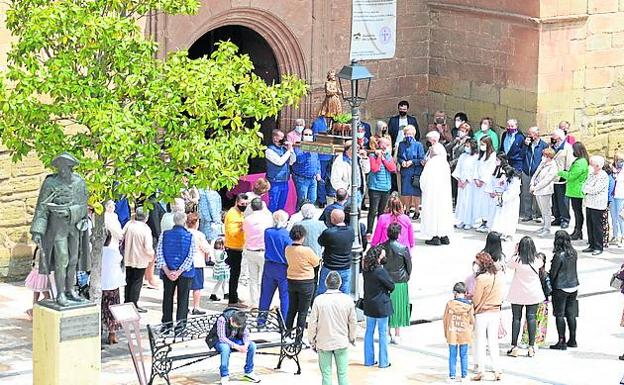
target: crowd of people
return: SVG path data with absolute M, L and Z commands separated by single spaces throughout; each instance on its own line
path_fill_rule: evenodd
M 284 325 L 318 352 L 323 384 L 331 384 L 331 363 L 334 358 L 340 385 L 347 384 L 348 345 L 355 342 L 355 305 L 365 314 L 364 366 L 390 367 L 388 344 L 400 342 L 402 328 L 410 326 L 411 310 L 408 283 L 412 270 L 415 241 L 413 222 L 420 219 L 420 230 L 429 246 L 450 245 L 455 230 L 487 233 L 486 246 L 476 255 L 471 276 L 453 286 L 454 298 L 446 305 L 444 328 L 449 346 L 449 379 L 467 377 L 469 344 L 474 343 L 475 380 L 483 379 L 488 350 L 497 381 L 502 377 L 497 355 L 501 305 L 504 299 L 511 303 L 513 316 L 510 356 L 518 356 L 521 318 L 525 308 L 527 356 L 534 357 L 536 344 L 544 343 L 548 307 L 545 302 L 551 295 L 559 339 L 552 349 L 576 347 L 577 288 L 576 253 L 570 242 L 583 239 L 585 226 L 589 245 L 582 252 L 598 255 L 608 246 L 623 247 L 624 225 L 624 154 L 617 152 L 611 164 L 600 154 L 589 155 L 583 143 L 575 140 L 566 121 L 544 137 L 537 127 L 529 127 L 524 135 L 515 119 L 509 120 L 500 139 L 491 118 L 481 118 L 479 129 L 474 132 L 465 113 L 457 112 L 450 127 L 445 112 L 437 111 L 422 138 L 416 117 L 408 115 L 409 102 L 398 103 L 398 115 L 385 122 L 357 127 L 357 146 L 349 140 L 336 156 L 303 151 L 299 143 L 314 141 L 317 134 L 328 132 L 327 120 L 320 116 L 308 128 L 302 118 L 288 134 L 275 129 L 266 152 L 266 176 L 256 180 L 250 190 L 236 195 L 234 206 L 223 212 L 223 198 L 215 191 L 188 186 L 175 201 L 168 204 L 151 198 L 151 211 L 138 204 L 132 217 L 121 219 L 120 205 L 109 201 L 105 215 L 107 233 L 102 268 L 102 320 L 107 329 L 109 343 L 117 343 L 117 326 L 107 306 L 121 302 L 120 289 L 124 286 L 123 301 L 133 303 L 141 314 L 147 311 L 139 305 L 142 287 L 159 288 L 155 273 L 163 282 L 162 323 L 171 323 L 176 331 L 183 329 L 188 315 L 205 315 L 201 305 L 205 266 L 211 266 L 215 285 L 210 293 L 210 301 L 228 300 L 212 346 L 221 353 L 221 383 L 229 382 L 229 354 L 234 350 L 247 353 L 245 376 L 252 382 L 260 381 L 253 371 L 254 346 L 245 328 L 245 309 L 269 310 L 276 290 Z M 550 237 L 555 225 L 553 256 L 548 274 L 546 257 L 537 251 L 531 237 L 522 237 L 512 257 L 503 256 L 501 242 L 513 240 L 519 222 L 535 221 L 543 224 L 535 236 Z M 352 250 L 357 235 L 365 251 L 361 264 L 364 298 L 351 298 L 354 270 Z M 294 182 L 297 201 L 294 215 L 285 212 L 290 180 Z M 358 219 L 368 210 L 355 233 L 349 222 L 354 200 Z M 514 270 L 510 292 L 506 297 L 503 287 L 505 270 Z M 249 302 L 241 300 L 241 282 L 247 283 Z M 570 203 L 574 214 L 573 232 L 565 231 L 571 222 Z M 457 355 L 461 363 L 461 372 L 456 372 Z M 359 175 L 352 179 L 352 162 Z M 375 329 L 378 334 L 378 349 L 374 345 Z M 173 316 L 174 301 L 177 305 L 175 323 Z M 545 290 L 548 279 L 553 292 Z

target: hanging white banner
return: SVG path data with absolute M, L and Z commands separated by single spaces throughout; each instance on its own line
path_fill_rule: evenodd
M 350 57 L 351 60 L 360 60 L 383 59 L 393 58 L 395 54 L 396 44 L 396 26 L 397 0 L 352 0 L 352 21 Z

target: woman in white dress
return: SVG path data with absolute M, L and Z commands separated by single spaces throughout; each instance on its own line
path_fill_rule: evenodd
M 476 171 L 474 179 L 475 189 L 473 196 L 473 204 L 476 220 L 482 220 L 481 226 L 476 229 L 480 232 L 488 232 L 487 222 L 492 216 L 495 208 L 494 203 L 490 196 L 489 192 L 487 191 L 497 164 L 497 159 L 495 151 L 493 147 L 491 137 L 485 136 L 479 141 L 479 154 L 477 162 Z
M 496 192 L 499 203 L 496 207 L 495 213 L 492 225 L 492 231 L 497 231 L 503 235 L 502 240 L 511 240 L 517 229 L 519 217 L 521 181 L 515 169 L 509 165 L 504 166 L 504 173 L 499 179 L 501 188 L 500 193 Z
M 476 191 L 475 180 L 474 180 L 477 168 L 479 154 L 477 148 L 477 142 L 473 140 L 465 141 L 464 148 L 464 153 L 460 155 L 455 169 L 452 175 L 457 181 L 458 189 L 457 202 L 455 212 L 456 223 L 455 227 L 470 230 L 477 219 L 474 203 L 474 196 Z
M 425 243 L 429 245 L 433 245 L 437 246 L 442 244 L 446 245 L 450 244 L 449 236 L 453 231 L 453 224 L 454 220 L 453 216 L 451 187 L 450 178 L 450 167 L 447 160 L 447 153 L 443 145 L 439 143 L 440 135 L 438 131 L 430 131 L 426 136 L 431 145 L 425 159 L 424 168 L 420 178 L 422 194 L 422 214 L 421 231 L 428 239 Z

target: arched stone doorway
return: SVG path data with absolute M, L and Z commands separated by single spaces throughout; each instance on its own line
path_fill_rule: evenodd
M 248 54 L 254 65 L 254 73 L 264 80 L 268 84 L 279 83 L 280 79 L 280 74 L 277 61 L 274 53 L 271 47 L 265 39 L 258 33 L 252 29 L 244 26 L 236 25 L 228 25 L 217 28 L 206 33 L 194 42 L 188 50 L 188 55 L 192 60 L 206 55 L 210 55 L 215 49 L 215 44 L 221 41 L 229 40 L 239 47 L 239 54 Z M 277 120 L 272 118 L 260 122 L 261 127 L 261 131 L 264 137 L 264 144 L 269 144 L 271 137 L 271 131 L 277 127 Z M 266 168 L 264 158 L 255 158 L 250 161 L 250 166 L 249 173 L 252 174 L 264 172 Z

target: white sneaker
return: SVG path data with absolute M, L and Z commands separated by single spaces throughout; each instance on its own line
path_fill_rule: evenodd
M 252 372 L 251 373 L 247 373 L 243 376 L 243 380 L 246 381 L 254 383 L 258 383 L 261 382 L 261 379 Z
M 230 380 L 229 376 L 224 376 L 226 377 L 221 377 L 220 382 L 221 385 L 230 384 Z
M 398 344 L 396 345 L 400 344 L 400 336 L 395 336 L 394 339 L 394 344 Z

